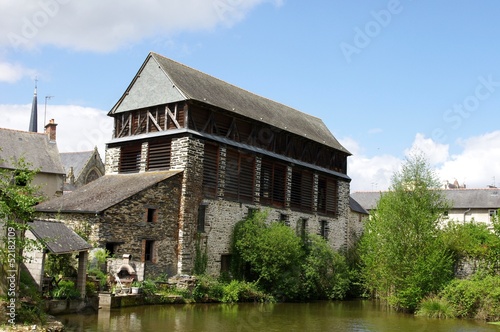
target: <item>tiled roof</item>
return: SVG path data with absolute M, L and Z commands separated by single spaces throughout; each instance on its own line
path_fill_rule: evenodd
M 64 174 L 64 172 L 56 143 L 49 140 L 46 134 L 6 129 L 0 128 L 0 168 L 15 168 L 11 158 L 18 160 L 22 157 L 28 163 L 32 165 L 33 169 L 38 169 L 44 173 Z
M 162 181 L 182 172 L 183 171 L 159 171 L 155 172 L 148 172 L 129 174 L 116 174 L 103 176 L 79 188 L 72 192 L 42 203 L 35 207 L 36 211 L 43 212 L 68 212 L 91 213 L 99 213 L 133 195 Z

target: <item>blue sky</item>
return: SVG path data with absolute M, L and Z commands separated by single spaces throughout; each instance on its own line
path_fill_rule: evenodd
M 352 179 L 352 190 L 387 190 L 391 176 L 411 150 L 419 150 L 425 153 L 441 180 L 458 181 L 470 187 L 483 187 L 500 181 L 500 133 L 498 129 L 500 101 L 500 25 L 498 18 L 500 3 L 490 0 L 477 2 L 463 1 L 346 1 L 232 0 L 146 1 L 137 6 L 135 1 L 125 0 L 115 4 L 108 1 L 45 0 L 37 1 L 3 0 L 0 8 L 0 127 L 27 130 L 35 76 L 38 80 L 39 120 L 42 128 L 45 96 L 54 95 L 47 103 L 47 117 L 56 119 L 58 125 L 58 144 L 61 151 L 88 149 L 95 144 L 104 152 L 104 142 L 111 138 L 111 120 L 105 116 L 124 91 L 151 50 L 243 88 L 321 118 L 332 132 L 353 154 L 349 159 L 349 174 Z

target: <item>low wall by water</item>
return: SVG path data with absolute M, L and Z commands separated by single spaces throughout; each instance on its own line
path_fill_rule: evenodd
M 134 294 L 116 295 L 109 293 L 99 293 L 99 299 L 98 308 L 106 310 L 117 308 L 146 305 L 148 304 L 173 303 L 184 303 L 182 297 L 173 295 L 171 296 L 164 297 L 160 295 L 151 295 L 146 297 L 142 294 Z
M 81 299 L 73 299 L 55 300 L 51 300 L 46 302 L 46 312 L 52 315 L 59 315 L 77 313 L 88 310 L 97 311 L 99 301 L 97 297 L 91 297 L 93 298 Z

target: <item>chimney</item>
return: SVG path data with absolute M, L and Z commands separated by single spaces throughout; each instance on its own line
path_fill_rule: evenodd
M 46 125 L 45 126 L 45 132 L 49 137 L 49 141 L 56 141 L 56 128 L 57 124 L 55 122 L 54 124 L 54 119 L 50 119 L 48 124 Z

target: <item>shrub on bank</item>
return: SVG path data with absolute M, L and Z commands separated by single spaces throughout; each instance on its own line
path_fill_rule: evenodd
M 444 298 L 440 298 L 436 296 L 433 296 L 426 298 L 421 302 L 417 311 L 416 310 L 416 315 L 431 318 L 441 318 L 439 319 L 455 318 L 456 316 L 455 310 L 452 304 Z
M 462 318 L 472 318 L 490 321 L 496 321 L 500 320 L 500 276 L 496 275 L 477 273 L 470 279 L 455 279 L 443 289 L 439 295 L 453 305 L 455 309 L 457 317 Z
M 243 281 L 233 280 L 229 283 L 221 282 L 216 279 L 209 276 L 204 275 L 202 276 L 198 276 L 197 284 L 193 292 L 193 299 L 198 302 L 220 302 L 224 303 L 245 302 L 274 302 L 274 298 L 264 292 L 254 283 Z
M 278 222 L 266 223 L 267 215 L 266 211 L 260 211 L 236 224 L 233 234 L 232 257 L 232 275 L 236 280 L 253 282 L 277 299 L 286 301 L 328 299 L 343 299 L 349 290 L 351 281 L 351 273 L 345 257 L 333 250 L 323 238 L 317 235 L 309 234 L 302 237 L 297 235 L 290 227 Z

